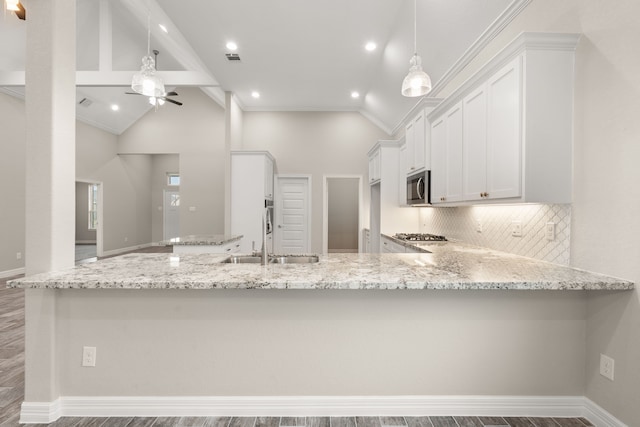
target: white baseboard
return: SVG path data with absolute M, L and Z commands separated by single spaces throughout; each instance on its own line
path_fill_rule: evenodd
M 108 251 L 103 251 L 102 257 L 103 256 L 109 256 L 118 255 L 123 253 L 132 251 L 145 248 L 152 246 L 152 243 L 147 243 L 145 244 L 137 245 L 124 248 L 121 248 Z
M 16 276 L 20 275 L 25 274 L 25 269 L 23 266 L 22 268 L 12 269 L 13 270 L 0 271 L 0 279 L 10 277 Z
M 549 397 L 529 396 L 516 397 L 510 396 L 305 396 L 235 397 L 210 396 L 198 397 L 101 397 L 67 396 L 50 403 L 26 402 L 22 404 L 21 423 L 49 423 L 62 416 L 81 417 L 122 417 L 129 416 L 146 417 L 169 416 L 385 416 L 427 416 L 450 415 L 557 417 L 586 417 L 597 427 L 628 427 L 584 396 L 553 396 Z
M 94 245 L 96 244 L 96 240 L 76 240 L 75 243 L 77 245 Z

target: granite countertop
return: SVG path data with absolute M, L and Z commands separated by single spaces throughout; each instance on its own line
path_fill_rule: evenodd
M 244 236 L 240 235 L 233 235 L 213 234 L 211 235 L 190 235 L 171 239 L 160 242 L 161 245 L 167 246 L 176 245 L 199 246 L 218 246 L 239 240 Z
M 492 250 L 454 242 L 420 244 L 428 253 L 384 254 L 335 254 L 321 255 L 319 263 L 282 265 L 236 264 L 221 263 L 229 256 L 224 254 L 129 254 L 77 266 L 67 270 L 36 275 L 8 282 L 8 286 L 24 288 L 73 288 L 160 289 L 418 289 L 475 290 L 507 289 L 524 290 L 629 290 L 634 288 L 633 282 Z

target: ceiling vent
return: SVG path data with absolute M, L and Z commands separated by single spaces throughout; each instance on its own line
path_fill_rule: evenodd
M 238 54 L 236 53 L 226 53 L 225 55 L 228 60 L 231 61 L 240 61 L 240 58 Z
M 80 100 L 78 104 L 86 108 L 87 108 L 94 102 L 89 99 L 85 97 L 81 100 Z

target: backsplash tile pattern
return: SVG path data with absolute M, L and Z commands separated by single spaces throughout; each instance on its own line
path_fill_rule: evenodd
M 550 262 L 566 265 L 570 263 L 570 239 L 571 205 L 567 204 L 548 205 L 531 204 L 496 206 L 478 206 L 447 208 L 421 208 L 420 217 L 420 232 L 440 234 L 472 244 Z M 546 240 L 545 227 L 547 222 L 555 222 L 555 241 Z M 522 237 L 515 237 L 511 235 L 513 221 L 520 221 L 522 225 Z M 482 232 L 477 231 L 478 220 L 482 227 Z

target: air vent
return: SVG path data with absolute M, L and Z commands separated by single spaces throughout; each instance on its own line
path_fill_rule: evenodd
M 234 53 L 226 53 L 225 55 L 228 60 L 231 61 L 240 61 L 240 58 L 238 54 Z
M 85 97 L 80 102 L 79 100 L 79 105 L 80 105 L 86 108 L 90 106 L 90 105 L 94 102 L 89 99 Z

